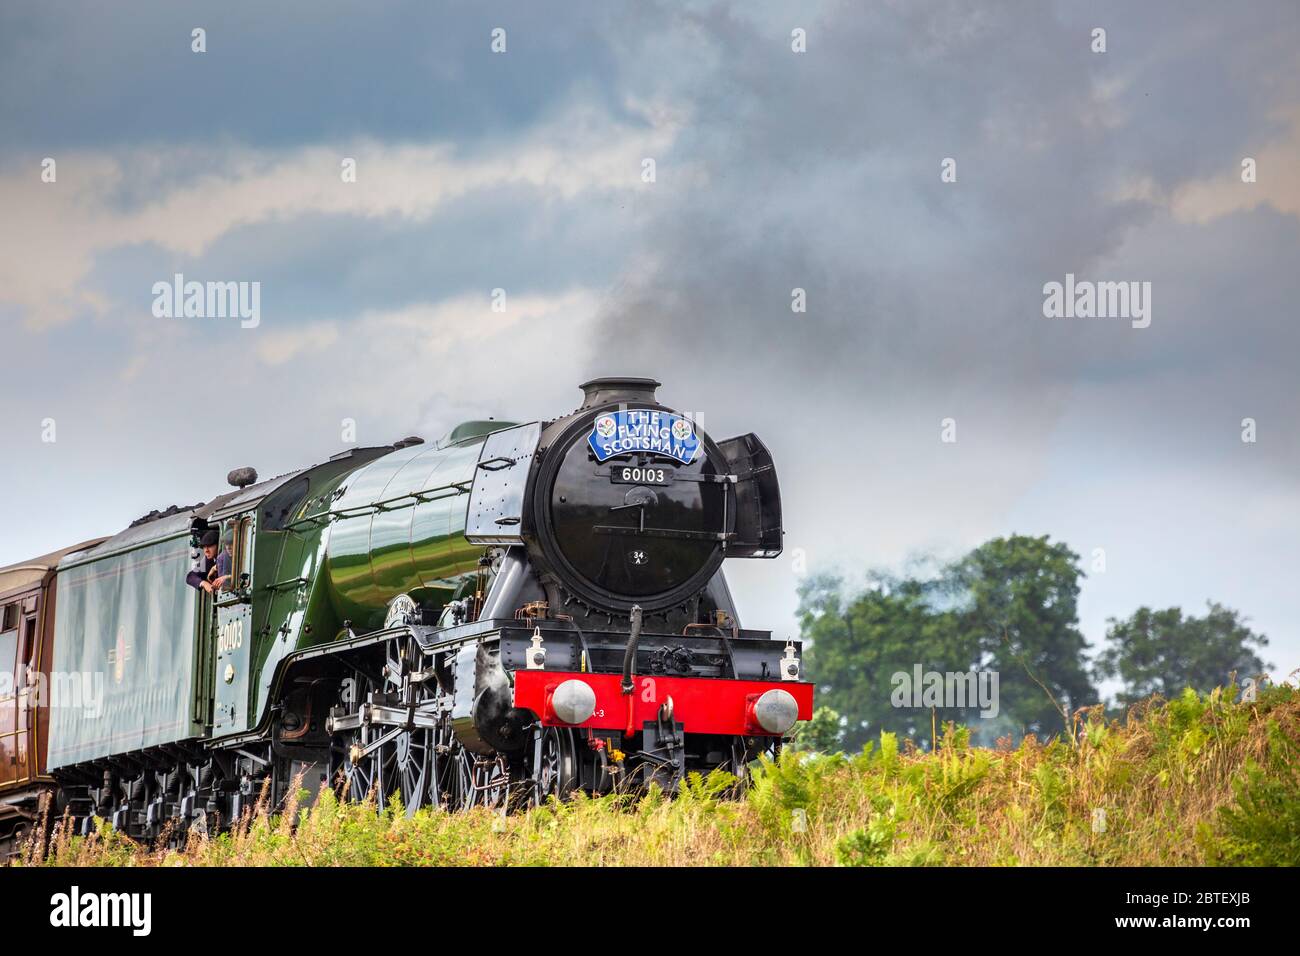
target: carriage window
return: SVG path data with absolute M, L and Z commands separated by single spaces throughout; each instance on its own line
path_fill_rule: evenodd
M 35 651 L 37 619 L 35 615 L 31 615 L 26 618 L 24 627 L 25 635 L 25 639 L 23 647 L 23 663 L 28 664 L 32 663 Z
M 5 605 L 0 622 L 0 669 L 0 675 L 7 675 L 12 676 L 16 660 L 18 639 L 18 604 Z M 9 684 L 7 679 L 3 684 Z

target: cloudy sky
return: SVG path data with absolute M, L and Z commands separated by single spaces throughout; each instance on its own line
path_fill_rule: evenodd
M 776 453 L 785 495 L 788 554 L 774 562 L 732 562 L 746 624 L 792 630 L 800 554 L 811 571 L 897 566 L 918 554 L 954 556 L 996 534 L 1051 534 L 1084 555 L 1083 632 L 1098 644 L 1107 619 L 1146 604 L 1200 611 L 1209 598 L 1243 610 L 1268 637 L 1277 675 L 1300 666 L 1300 375 L 1300 7 L 1292 0 L 1244 3 L 652 2 L 160 2 L 116 5 L 48 1 L 0 10 L 0 438 L 6 459 L 0 503 L 0 565 L 118 528 L 151 508 L 212 498 L 238 464 L 272 475 L 340 451 L 345 418 L 363 444 L 442 434 L 465 417 L 549 418 L 575 407 L 578 383 L 595 374 L 652 374 L 666 403 L 697 413 L 716 438 L 756 430 Z M 155 316 L 153 286 L 179 272 L 189 280 L 260 282 L 260 322 Z M 1151 283 L 1150 320 L 1044 317 L 1045 283 L 1085 280 Z

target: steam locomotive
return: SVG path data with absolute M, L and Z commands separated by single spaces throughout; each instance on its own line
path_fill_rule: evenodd
M 0 571 L 0 675 L 12 662 L 15 692 L 0 698 L 0 836 L 11 838 L 35 817 L 43 793 L 85 833 L 100 819 L 135 838 L 227 825 L 263 798 L 279 804 L 293 787 L 333 786 L 350 798 L 452 809 L 536 804 L 575 792 L 658 786 L 672 792 L 689 772 L 725 768 L 738 776 L 812 714 L 812 685 L 801 677 L 800 644 L 742 628 L 721 568 L 724 558 L 773 558 L 782 548 L 781 501 L 771 455 L 753 433 L 717 443 L 688 417 L 658 403 L 653 379 L 603 377 L 584 384 L 581 407 L 556 420 L 530 423 L 467 421 L 434 445 L 413 437 L 384 447 L 350 449 L 318 465 L 258 483 L 250 468 L 230 473 L 235 489 L 208 503 L 151 513 L 120 533 Z M 216 529 L 227 544 L 231 575 L 211 594 L 185 585 L 201 537 Z

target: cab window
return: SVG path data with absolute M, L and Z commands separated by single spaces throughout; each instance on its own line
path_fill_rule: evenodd
M 236 588 L 241 587 L 246 574 L 251 581 L 252 547 L 252 540 L 253 520 L 251 515 L 232 521 L 233 540 L 232 561 L 232 579 L 231 586 Z

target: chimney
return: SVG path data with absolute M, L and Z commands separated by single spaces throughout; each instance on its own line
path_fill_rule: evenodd
M 656 390 L 662 383 L 650 378 L 622 377 L 604 377 L 591 380 L 581 385 L 585 397 L 580 410 L 611 404 L 638 403 L 657 404 Z

